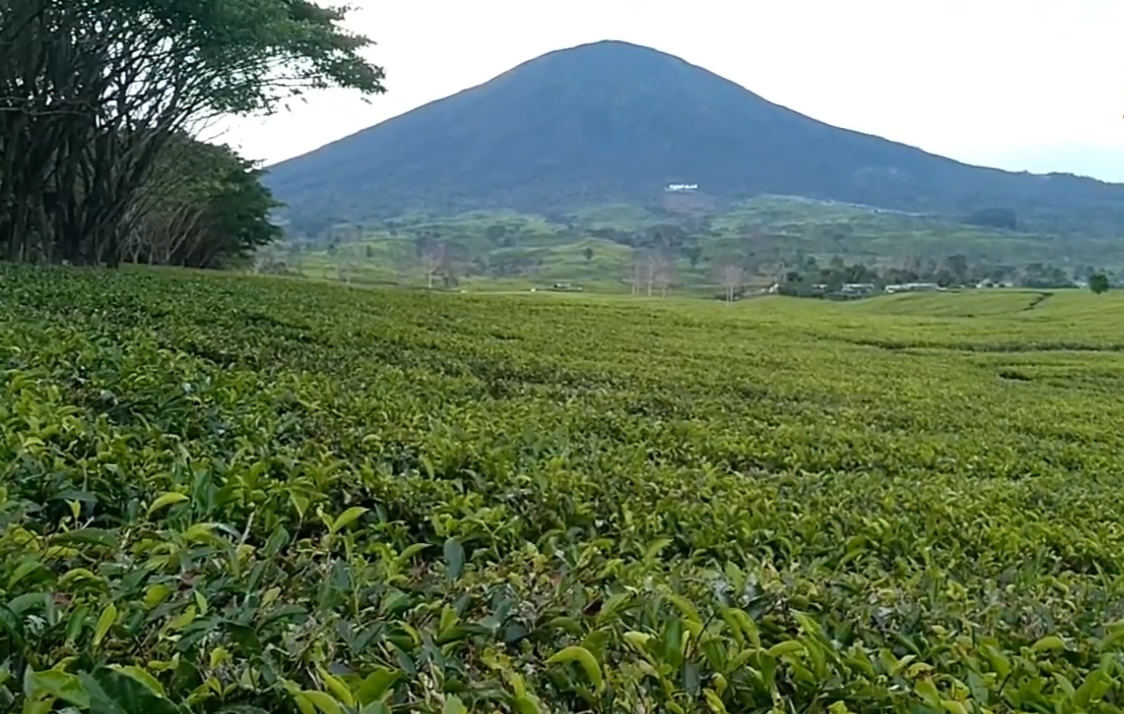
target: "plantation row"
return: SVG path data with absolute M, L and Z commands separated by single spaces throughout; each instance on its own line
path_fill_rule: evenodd
M 1083 293 L 904 296 L 841 306 L 771 298 L 735 305 L 360 291 L 288 281 L 150 271 L 86 272 L 0 268 L 0 710 L 120 712 L 682 712 L 1116 712 L 1124 700 L 1124 351 L 1124 299 Z

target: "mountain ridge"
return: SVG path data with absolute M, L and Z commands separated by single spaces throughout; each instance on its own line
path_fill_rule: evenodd
M 770 101 L 732 81 L 678 57 L 628 42 L 606 40 L 553 51 L 526 61 L 488 81 L 424 105 L 311 152 L 270 167 L 267 181 L 278 197 L 289 204 L 293 224 L 307 228 L 342 221 L 368 220 L 421 210 L 442 214 L 474 209 L 507 208 L 544 214 L 615 202 L 652 204 L 667 183 L 694 183 L 721 202 L 770 192 L 950 216 L 998 206 L 1015 210 L 1022 221 L 1038 230 L 1105 235 L 1124 226 L 1124 186 L 1065 174 L 1031 174 L 973 165 L 855 130 L 831 125 Z

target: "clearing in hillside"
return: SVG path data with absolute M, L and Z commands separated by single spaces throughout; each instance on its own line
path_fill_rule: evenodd
M 737 305 L 538 295 L 488 296 L 362 290 L 291 280 L 148 270 L 105 272 L 3 267 L 0 271 L 0 643 L 4 707 L 31 712 L 66 706 L 99 714 L 106 681 L 143 712 L 727 712 L 1109 712 L 1124 700 L 1124 514 L 1119 507 L 1124 472 L 1124 295 L 1061 291 L 1027 311 L 1033 293 L 900 296 L 847 305 L 771 297 Z

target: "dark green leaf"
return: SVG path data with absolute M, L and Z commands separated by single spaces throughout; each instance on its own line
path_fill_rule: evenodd
M 444 553 L 447 569 L 447 577 L 451 580 L 455 580 L 459 578 L 463 570 L 465 562 L 465 552 L 463 547 L 457 539 L 450 537 L 445 541 L 444 548 Z
M 50 541 L 53 546 L 69 546 L 94 545 L 114 549 L 118 547 L 119 539 L 117 532 L 95 528 L 87 528 L 69 531 L 53 536 Z
M 104 667 L 96 669 L 92 674 L 80 674 L 82 684 L 90 696 L 90 714 L 137 714 L 141 712 L 148 714 L 181 714 L 178 708 L 166 699 L 159 697 L 138 680 L 126 674 Z

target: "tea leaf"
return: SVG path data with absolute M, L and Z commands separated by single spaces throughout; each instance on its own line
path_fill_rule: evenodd
M 355 705 L 355 699 L 350 690 L 344 682 L 331 674 L 318 664 L 317 669 L 318 673 L 331 695 L 348 707 L 352 709 Z
M 369 509 L 362 507 L 353 507 L 348 509 L 338 516 L 330 528 L 331 532 L 335 533 L 340 531 L 350 525 L 354 523 L 366 513 Z
M 326 693 L 315 691 L 306 690 L 301 693 L 305 699 L 312 703 L 321 714 L 344 714 L 344 710 L 336 700 Z
M 186 494 L 175 492 L 167 492 L 156 498 L 148 508 L 147 513 L 149 516 L 162 509 L 190 500 Z
M 94 647 L 99 646 L 117 618 L 118 612 L 115 604 L 109 603 L 103 611 L 96 622 L 94 631 L 93 642 Z
M 42 692 L 50 695 L 82 709 L 89 709 L 91 702 L 90 697 L 77 676 L 57 670 L 33 672 L 29 667 L 24 686 L 29 697 L 35 697 Z
M 455 695 L 448 695 L 442 709 L 442 714 L 467 714 L 468 710 L 459 697 Z
M 802 643 L 794 640 L 790 640 L 774 645 L 766 651 L 771 657 L 778 658 L 791 654 L 804 651 L 805 647 Z
M 1040 639 L 1032 646 L 1032 651 L 1036 653 L 1062 651 L 1066 649 L 1065 643 L 1060 637 L 1054 636 L 1048 636 Z
M 590 681 L 595 687 L 597 691 L 601 691 L 604 686 L 603 678 L 600 667 L 592 653 L 583 647 L 577 646 L 571 646 L 561 650 L 553 655 L 547 660 L 547 664 L 577 662 L 585 672 Z
M 355 694 L 356 699 L 365 706 L 382 699 L 395 683 L 401 679 L 403 675 L 402 671 L 379 668 L 364 678 Z
M 463 570 L 465 562 L 465 552 L 463 546 L 454 538 L 449 538 L 445 541 L 444 548 L 444 555 L 447 566 L 447 577 L 451 580 L 455 580 L 459 578 Z
M 148 687 L 129 675 L 106 668 L 99 668 L 91 674 L 82 674 L 78 677 L 90 696 L 90 714 L 132 714 L 136 712 L 143 712 L 155 714 L 178 714 L 177 707 L 167 700 L 156 696 Z
M 127 666 L 111 665 L 111 669 L 118 671 L 135 679 L 146 687 L 154 694 L 160 697 L 166 697 L 166 693 L 164 687 L 150 674 L 146 671 L 136 666 Z

